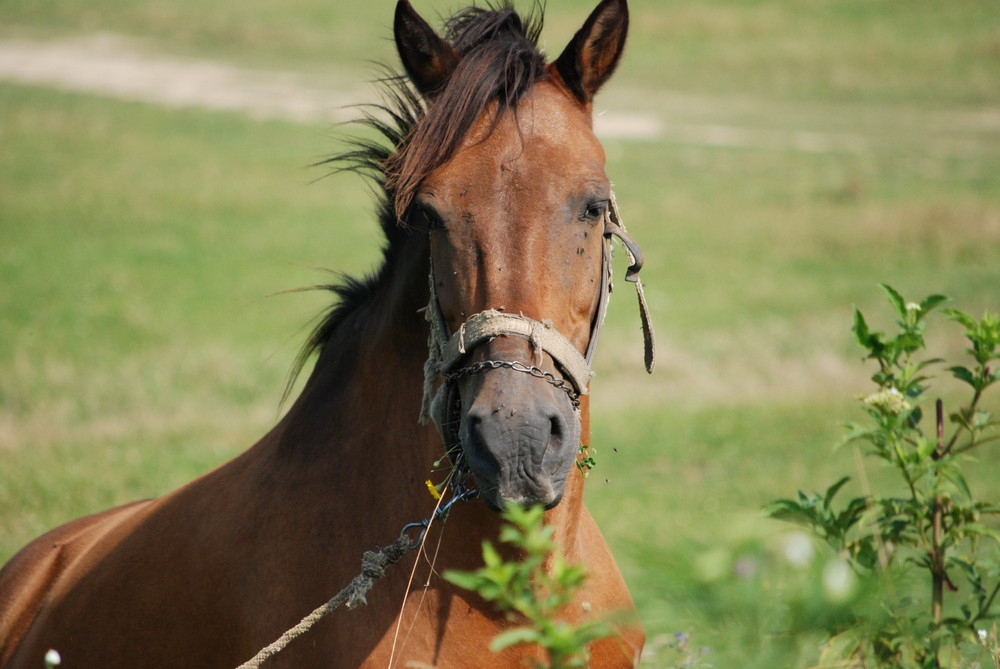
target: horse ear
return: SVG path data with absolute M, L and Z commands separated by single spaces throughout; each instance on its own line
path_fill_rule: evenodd
M 611 76 L 617 65 L 625 45 L 629 20 L 626 0 L 602 0 L 556 61 L 550 65 L 550 70 L 554 69 L 568 89 L 584 104 L 589 104 L 599 89 Z
M 394 23 L 394 37 L 402 63 L 410 79 L 424 97 L 432 97 L 442 89 L 461 58 L 450 45 L 436 34 L 429 24 L 415 11 L 408 0 L 399 0 L 396 9 Z

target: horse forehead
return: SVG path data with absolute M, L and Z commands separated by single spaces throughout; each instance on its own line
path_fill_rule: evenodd
M 507 111 L 498 123 L 494 123 L 492 111 L 484 114 L 474 126 L 454 160 L 450 172 L 463 175 L 476 174 L 482 179 L 503 183 L 528 176 L 535 180 L 518 186 L 543 186 L 562 177 L 566 179 L 577 178 L 577 172 L 589 172 L 597 176 L 602 175 L 605 158 L 604 151 L 593 132 L 589 113 L 553 84 L 543 81 L 536 85 L 530 94 L 521 100 L 515 113 Z M 544 176 L 550 177 L 541 181 L 536 179 Z
M 532 94 L 520 102 L 518 120 L 521 132 L 530 137 L 556 144 L 567 150 L 596 151 L 603 153 L 599 142 L 593 132 L 590 110 L 568 96 L 563 90 L 544 80 L 533 88 Z

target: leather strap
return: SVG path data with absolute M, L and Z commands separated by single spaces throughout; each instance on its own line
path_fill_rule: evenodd
M 588 363 L 571 342 L 554 328 L 550 322 L 542 322 L 520 315 L 509 314 L 490 309 L 471 316 L 442 346 L 439 367 L 442 373 L 453 370 L 468 352 L 480 344 L 502 336 L 517 336 L 530 341 L 536 354 L 542 351 L 550 355 L 573 385 L 578 394 L 587 394 L 592 373 Z
M 645 367 L 648 373 L 652 373 L 655 363 L 655 337 L 639 274 L 643 264 L 643 255 L 640 247 L 627 232 L 621 219 L 613 191 L 610 197 L 608 212 L 605 219 L 601 292 L 597 311 L 592 324 L 590 340 L 585 355 L 588 363 L 592 360 L 603 324 L 606 317 L 607 307 L 613 288 L 612 258 L 613 252 L 612 241 L 615 236 L 623 243 L 631 264 L 626 271 L 625 279 L 636 286 L 644 338 Z
M 605 239 L 609 241 L 612 235 L 619 238 L 625 247 L 630 260 L 630 265 L 626 271 L 625 281 L 635 284 L 644 339 L 644 359 L 646 371 L 651 374 L 655 366 L 655 336 L 639 273 L 643 265 L 643 255 L 640 247 L 627 232 L 616 203 L 613 191 L 610 198 L 609 209 L 605 227 Z

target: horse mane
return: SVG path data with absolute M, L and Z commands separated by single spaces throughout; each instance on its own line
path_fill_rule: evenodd
M 372 299 L 398 247 L 405 241 L 410 211 L 417 189 L 430 172 L 450 160 L 475 122 L 492 104 L 494 125 L 506 111 L 516 109 L 517 103 L 545 73 L 545 57 L 537 45 L 543 22 L 543 5 L 537 0 L 524 18 L 514 10 L 512 0 L 489 0 L 486 7 L 470 6 L 446 20 L 444 37 L 462 58 L 444 89 L 427 104 L 404 76 L 386 67 L 387 76 L 379 80 L 383 103 L 363 105 L 363 117 L 355 123 L 375 132 L 375 139 L 356 137 L 348 139 L 349 149 L 316 164 L 333 166 L 332 174 L 348 171 L 363 175 L 376 187 L 378 217 L 386 240 L 380 269 L 362 279 L 341 275 L 338 282 L 313 287 L 333 292 L 337 299 L 320 320 L 294 362 L 285 396 L 311 355 L 320 352 L 347 318 Z
M 545 58 L 536 45 L 542 26 L 542 12 L 532 13 L 524 20 L 508 2 L 486 9 L 473 6 L 461 11 L 445 23 L 445 38 L 460 56 L 460 61 L 445 87 L 429 105 L 423 117 L 385 166 L 388 185 L 394 196 L 394 210 L 399 220 L 405 220 L 405 215 L 421 182 L 432 171 L 450 159 L 475 122 L 491 104 L 496 104 L 493 114 L 494 124 L 506 110 L 515 109 L 519 100 L 544 74 Z

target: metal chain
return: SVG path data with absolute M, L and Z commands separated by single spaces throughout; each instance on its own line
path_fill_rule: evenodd
M 505 368 L 525 373 L 542 380 L 565 392 L 574 408 L 580 408 L 579 396 L 571 384 L 564 379 L 557 377 L 552 373 L 533 365 L 527 365 L 519 361 L 491 360 L 485 360 L 442 374 L 446 379 L 453 380 L 494 369 Z

